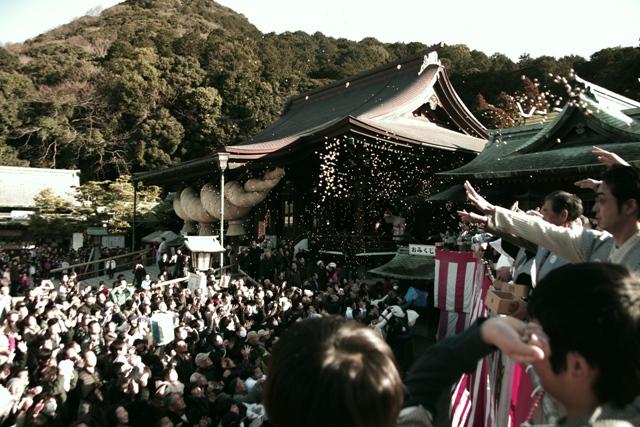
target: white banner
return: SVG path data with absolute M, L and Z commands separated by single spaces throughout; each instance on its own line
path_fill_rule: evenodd
M 151 329 L 155 345 L 165 345 L 171 342 L 175 339 L 173 316 L 169 313 L 163 313 L 159 312 L 152 315 L 151 319 Z
M 434 257 L 435 255 L 435 245 L 425 245 L 413 244 L 409 244 L 409 255 L 427 256 Z
M 72 240 L 72 245 L 73 249 L 77 251 L 77 250 L 83 246 L 84 242 L 83 243 L 84 239 L 83 233 L 73 233 Z
M 109 236 L 103 236 L 102 239 L 102 247 L 113 248 L 124 248 L 125 246 L 125 236 L 117 235 L 111 235 Z

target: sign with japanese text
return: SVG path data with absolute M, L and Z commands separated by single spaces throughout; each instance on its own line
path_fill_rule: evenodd
M 409 247 L 409 254 L 412 255 L 425 256 L 429 256 L 434 257 L 435 255 L 435 245 L 428 245 L 410 244 Z

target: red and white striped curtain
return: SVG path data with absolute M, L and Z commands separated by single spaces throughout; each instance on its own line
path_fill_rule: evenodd
M 485 282 L 485 268 L 481 260 L 474 256 L 473 252 L 460 252 L 437 249 L 435 259 L 434 306 L 440 309 L 440 318 L 437 336 L 440 339 L 458 334 L 468 327 L 477 316 L 472 316 L 474 305 L 474 295 L 476 286 L 480 286 L 480 293 Z M 484 297 L 485 290 L 480 297 Z M 486 288 L 490 285 L 487 281 Z
M 502 357 L 500 353 L 495 353 L 478 362 L 475 372 L 464 374 L 452 389 L 449 415 L 452 427 L 489 427 L 496 426 L 515 427 L 526 421 L 535 403 L 530 393 L 533 389 L 531 382 L 524 370 L 509 360 Z M 469 252 L 436 251 L 434 303 L 441 310 L 438 339 L 459 333 L 481 316 L 488 316 L 484 301 L 491 282 L 486 273 L 486 265 Z

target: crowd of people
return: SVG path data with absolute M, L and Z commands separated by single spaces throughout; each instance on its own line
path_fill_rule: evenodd
M 351 281 L 334 262 L 325 263 L 284 243 L 279 247 L 253 243 L 237 255 L 226 253 L 230 263 L 239 265 L 237 277 L 208 275 L 206 283 L 162 283 L 171 274 L 180 278 L 189 262 L 184 254 L 159 247 L 156 261 L 161 271 L 158 280 L 139 276 L 131 284 L 121 275 L 110 285 L 88 286 L 71 274 L 58 281 L 51 281 L 48 272 L 65 254 L 56 248 L 45 247 L 24 251 L 0 251 L 0 322 L 0 426 L 134 426 L 345 425 L 390 427 L 394 425 L 431 426 L 438 396 L 463 372 L 473 368 L 476 361 L 497 348 L 520 362 L 533 363 L 544 387 L 565 407 L 564 425 L 607 425 L 612 419 L 639 426 L 640 366 L 640 302 L 637 277 L 630 271 L 640 270 L 640 173 L 619 159 L 601 153 L 611 164 L 600 181 L 586 180 L 577 184 L 597 190 L 594 209 L 598 229 L 591 229 L 581 220 L 582 202 L 569 192 L 554 192 L 547 196 L 540 211 L 527 213 L 492 205 L 466 183 L 467 196 L 481 213 L 459 211 L 462 220 L 522 246 L 523 256 L 517 253 L 502 274 L 504 280 L 519 280 L 526 274 L 532 289 L 524 321 L 509 317 L 481 319 L 463 334 L 437 343 L 411 367 L 409 302 L 394 283 Z M 169 260 L 181 255 L 180 270 Z M 26 274 L 30 281 L 17 280 Z
M 273 346 L 283 331 L 297 321 L 329 315 L 343 316 L 365 325 L 377 326 L 393 345 L 398 359 L 408 366 L 411 361 L 409 320 L 404 310 L 407 306 L 397 286 L 390 282 L 369 284 L 347 280 L 336 263 L 317 260 L 309 267 L 303 251 L 295 257 L 288 242 L 273 248 L 260 246 L 255 241 L 237 257 L 240 269 L 248 274 L 219 279 L 209 274 L 206 287 L 192 287 L 187 282 L 164 284 L 162 280 L 182 276 L 167 259 L 182 255 L 181 251 L 170 252 L 165 246 L 157 260 L 162 272 L 153 280 L 146 273 L 129 283 L 123 275 L 117 275 L 114 284 L 102 282 L 94 287 L 83 284 L 73 273 L 58 280 L 51 280 L 43 263 L 62 259 L 66 254 L 59 249 L 37 248 L 27 251 L 0 251 L 0 269 L 4 271 L 0 289 L 0 318 L 3 328 L 0 337 L 0 397 L 0 426 L 67 425 L 107 426 L 148 425 L 171 426 L 216 426 L 261 425 L 265 417 L 262 401 L 262 391 Z M 30 282 L 19 289 L 12 288 L 15 278 L 28 265 L 38 266 Z M 170 332 L 153 320 L 160 316 L 170 316 L 172 340 L 165 342 L 160 336 Z M 140 261 L 133 268 L 144 271 L 145 265 Z
M 517 362 L 532 365 L 544 390 L 554 398 L 562 415 L 555 423 L 562 426 L 640 426 L 640 280 L 637 274 L 640 269 L 640 172 L 612 153 L 594 147 L 593 151 L 607 167 L 600 180 L 588 179 L 575 182 L 578 186 L 595 190 L 595 229 L 581 217 L 583 209 L 582 201 L 576 195 L 562 191 L 555 191 L 546 196 L 540 210 L 522 213 L 515 205 L 505 208 L 494 205 L 479 195 L 469 182 L 465 183 L 467 198 L 481 213 L 459 211 L 460 219 L 479 232 L 475 243 L 480 254 L 490 240 L 498 237 L 521 247 L 514 259 L 501 249 L 502 257 L 511 259 L 501 272 L 501 280 L 521 283 L 526 275 L 530 289 L 521 321 L 511 316 L 480 318 L 462 334 L 440 341 L 416 362 L 402 382 L 386 346 L 377 336 L 355 324 L 326 318 L 307 321 L 293 326 L 275 349 L 265 389 L 267 412 L 278 427 L 335 425 L 380 426 L 432 426 L 438 397 L 464 372 L 473 371 L 481 358 L 497 348 Z M 449 234 L 449 244 L 459 240 Z
M 72 247 L 68 249 L 60 245 L 52 244 L 33 244 L 27 249 L 19 249 L 0 252 L 0 274 L 9 281 L 11 292 L 14 295 L 22 294 L 35 284 L 39 284 L 44 279 L 61 278 L 65 275 L 71 274 L 74 270 L 70 266 L 88 261 L 92 247 L 84 246 L 75 251 Z M 117 267 L 117 262 L 112 259 L 99 264 L 100 271 L 113 276 Z M 126 252 L 125 248 L 112 248 L 102 247 L 101 252 L 101 258 L 115 257 Z M 52 274 L 52 270 L 57 270 L 57 274 Z

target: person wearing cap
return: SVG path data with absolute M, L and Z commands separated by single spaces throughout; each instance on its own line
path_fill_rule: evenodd
M 330 286 L 336 286 L 340 284 L 341 280 L 341 275 L 336 263 L 334 262 L 330 262 L 327 266 L 328 282 Z
M 265 329 L 261 329 L 257 331 L 258 339 L 259 337 L 260 342 L 264 343 L 269 338 L 271 334 L 269 330 Z
M 316 267 L 314 271 L 317 276 L 317 281 L 319 286 L 322 291 L 326 290 L 328 281 L 328 275 L 326 267 L 322 260 L 318 260 L 316 263 Z
M 205 376 L 209 381 L 213 381 L 217 379 L 216 368 L 214 361 L 211 358 L 209 353 L 198 353 L 194 360 L 197 372 Z
M 249 331 L 246 336 L 246 343 L 251 346 L 254 347 L 258 345 L 259 345 L 259 337 L 257 332 L 255 331 Z

